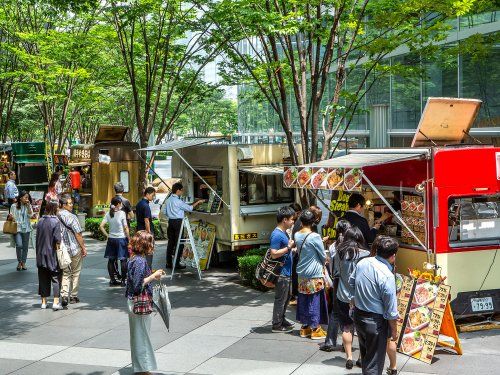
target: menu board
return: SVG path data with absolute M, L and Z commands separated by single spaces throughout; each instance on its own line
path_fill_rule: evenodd
M 331 192 L 331 200 L 323 200 L 328 206 L 327 211 L 328 219 L 326 223 L 322 228 L 322 237 L 328 236 L 329 238 L 334 239 L 336 238 L 336 228 L 338 221 L 342 218 L 349 208 L 348 207 L 348 201 L 351 193 L 340 190 L 341 191 L 335 190 Z M 324 207 L 321 202 L 316 203 L 321 207 Z
M 208 267 L 211 255 L 215 240 L 216 226 L 202 221 L 195 221 L 190 223 L 194 241 L 196 254 L 199 260 L 199 266 L 201 270 L 206 270 Z M 186 243 L 183 250 L 182 258 L 185 264 L 190 267 L 197 268 L 196 261 L 190 243 Z M 188 238 L 186 232 L 184 234 L 184 238 Z
M 398 337 L 398 350 L 402 353 L 427 363 L 431 363 L 438 340 L 445 309 L 447 304 L 450 291 L 450 286 L 442 284 L 436 284 L 430 281 L 423 279 L 414 279 L 410 277 L 404 277 L 401 290 L 398 296 L 398 306 L 399 318 L 397 323 Z
M 288 188 L 304 188 L 330 190 L 357 191 L 361 191 L 362 187 L 362 174 L 360 169 L 356 168 L 351 169 L 341 168 L 311 168 L 285 167 L 284 176 L 283 175 L 284 186 Z
M 423 243 L 425 243 L 425 207 L 422 196 L 410 194 L 404 194 L 401 204 L 402 213 L 402 217 L 404 221 L 408 226 L 420 240 Z M 403 226 L 401 233 L 401 242 L 410 245 L 419 245 L 418 241 L 413 237 L 407 229 Z

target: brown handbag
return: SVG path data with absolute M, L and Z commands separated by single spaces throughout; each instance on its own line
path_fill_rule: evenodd
M 3 226 L 3 233 L 6 234 L 17 234 L 17 222 L 13 220 L 6 220 Z

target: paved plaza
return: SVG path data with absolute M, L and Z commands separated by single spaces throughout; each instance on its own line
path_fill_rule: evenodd
M 361 374 L 359 367 L 349 371 L 344 368 L 343 352 L 325 353 L 318 350 L 318 342 L 300 338 L 297 330 L 290 334 L 272 334 L 270 328 L 273 294 L 254 291 L 238 284 L 238 274 L 222 270 L 213 270 L 205 273 L 200 283 L 191 272 L 181 272 L 173 282 L 168 282 L 171 301 L 173 306 L 171 329 L 167 331 L 159 316 L 154 317 L 151 335 L 159 367 L 158 374 L 273 374 L 316 375 Z M 9 238 L 0 233 L 0 374 L 65 374 L 78 375 L 131 374 L 130 361 L 128 320 L 122 288 L 109 288 L 108 283 L 103 243 L 86 238 L 89 254 L 85 261 L 81 279 L 80 297 L 82 302 L 62 311 L 41 310 L 37 289 L 37 275 L 34 263 L 34 249 L 29 250 L 28 271 L 16 272 L 15 250 L 9 246 Z M 500 330 L 461 335 L 465 355 L 459 356 L 438 349 L 433 365 L 427 365 L 399 354 L 398 365 L 402 374 L 498 374 L 500 366 Z M 165 254 L 165 242 L 159 242 L 154 266 L 161 268 Z M 294 311 L 290 310 L 289 317 L 294 317 Z

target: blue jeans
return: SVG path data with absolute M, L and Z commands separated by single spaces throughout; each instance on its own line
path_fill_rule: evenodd
M 16 246 L 16 253 L 18 262 L 26 263 L 29 245 L 30 236 L 30 232 L 23 233 L 21 232 L 17 232 L 14 236 L 14 238 Z

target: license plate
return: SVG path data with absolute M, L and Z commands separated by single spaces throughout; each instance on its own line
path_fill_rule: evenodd
M 471 304 L 472 310 L 473 312 L 488 311 L 494 310 L 493 302 L 492 297 L 483 297 L 481 298 L 471 298 Z

